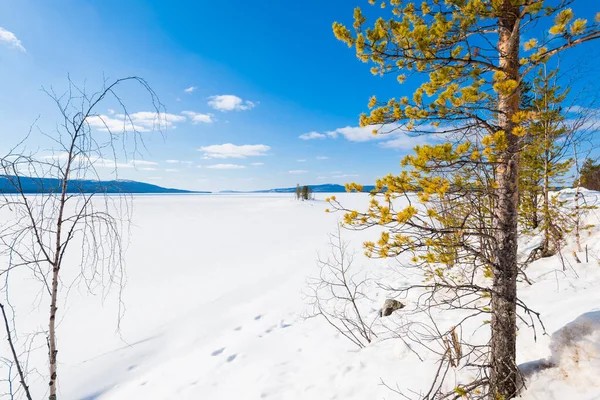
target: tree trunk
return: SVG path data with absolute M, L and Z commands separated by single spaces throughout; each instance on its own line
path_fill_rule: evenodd
M 549 144 L 546 136 L 544 143 L 546 147 L 545 153 L 544 166 L 543 203 L 543 208 L 544 228 L 542 250 L 542 257 L 546 257 L 550 255 L 549 240 L 550 242 L 550 228 L 552 223 L 550 214 L 549 193 L 549 152 L 547 148 Z M 544 134 L 547 135 L 547 132 Z
M 493 283 L 491 329 L 492 327 L 491 349 L 490 398 L 495 400 L 499 398 L 507 400 L 515 397 L 518 391 L 516 356 L 516 321 L 517 239 L 519 138 L 512 134 L 515 125 L 512 118 L 519 109 L 520 99 L 519 88 L 509 94 L 499 93 L 498 105 L 499 109 L 498 125 L 506 134 L 507 148 L 501 155 L 497 169 L 498 190 L 497 188 L 498 206 L 497 213 L 498 243 Z M 518 16 L 521 9 L 510 0 L 504 0 L 499 19 L 499 37 L 498 41 L 499 57 L 499 65 L 505 73 L 507 79 L 519 80 L 519 33 Z
M 538 199 L 539 195 L 537 189 L 533 189 L 532 192 L 531 196 L 532 204 L 532 228 L 536 230 L 539 226 L 538 204 Z
M 576 170 L 576 181 L 575 205 L 575 234 L 577 249 L 578 253 L 582 251 L 581 245 L 580 234 L 580 212 L 579 201 L 581 182 L 581 178 L 578 161 L 578 156 L 577 147 L 575 143 L 573 143 L 574 153 L 574 158 Z
M 57 398 L 56 390 L 57 374 L 57 356 L 56 333 L 55 329 L 56 325 L 57 300 L 58 292 L 59 266 L 54 264 L 53 268 L 51 292 L 51 298 L 48 341 L 49 353 L 49 367 L 50 371 L 49 392 L 49 400 L 56 400 Z

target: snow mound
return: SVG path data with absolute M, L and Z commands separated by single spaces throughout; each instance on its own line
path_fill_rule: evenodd
M 524 398 L 529 399 L 587 399 L 600 399 L 600 383 L 597 376 L 600 371 L 600 310 L 595 310 L 582 315 L 552 334 L 550 346 L 551 356 L 546 360 L 528 363 L 520 368 L 525 375 L 533 373 L 529 380 Z
M 591 363 L 595 367 L 597 372 L 600 371 L 600 311 L 594 311 L 582 315 L 552 335 L 552 341 L 550 346 L 552 353 L 551 360 L 553 365 L 556 365 L 565 370 L 565 373 L 571 370 L 581 369 Z

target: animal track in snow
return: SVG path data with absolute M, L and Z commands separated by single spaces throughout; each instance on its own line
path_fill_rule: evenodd
M 224 347 L 219 349 L 218 349 L 212 352 L 211 355 L 212 356 L 217 356 L 221 354 L 225 349 Z

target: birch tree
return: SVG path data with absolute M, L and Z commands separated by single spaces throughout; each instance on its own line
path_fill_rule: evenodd
M 124 285 L 123 237 L 129 221 L 130 210 L 125 193 L 108 196 L 104 190 L 89 191 L 85 180 L 99 181 L 101 177 L 97 168 L 108 167 L 116 174 L 118 163 L 114 156 L 133 157 L 139 154 L 143 142 L 142 131 L 151 130 L 136 123 L 116 92 L 126 84 L 138 84 L 149 95 L 152 106 L 152 124 L 158 129 L 164 125 L 165 114 L 155 93 L 144 79 L 137 77 L 129 77 L 105 83 L 99 92 L 90 93 L 70 81 L 67 92 L 57 93 L 51 89 L 45 91 L 56 105 L 60 118 L 53 133 L 42 133 L 53 141 L 53 154 L 44 156 L 27 150 L 29 134 L 0 159 L 0 170 L 9 193 L 0 193 L 0 211 L 9 212 L 12 217 L 3 222 L 0 232 L 0 251 L 10 255 L 11 264 L 0 269 L 0 276 L 4 275 L 10 285 L 9 272 L 27 267 L 42 286 L 41 301 L 47 301 L 48 311 L 47 329 L 44 333 L 48 352 L 48 400 L 58 399 L 59 361 L 59 336 L 57 322 L 61 317 L 59 310 L 66 309 L 66 304 L 61 304 L 61 295 L 71 284 L 66 279 L 83 282 L 90 293 L 98 288 L 108 289 L 115 284 L 120 291 Z M 100 113 L 100 106 L 109 101 L 120 104 L 122 113 L 112 118 Z M 24 378 L 26 372 L 19 371 L 23 388 L 29 393 Z M 75 262 L 67 256 L 70 252 L 80 256 L 80 260 Z M 32 184 L 38 194 L 32 196 L 30 191 Z M 11 348 L 17 338 L 12 336 Z

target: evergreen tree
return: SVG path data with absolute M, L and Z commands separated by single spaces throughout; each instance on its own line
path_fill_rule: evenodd
M 304 185 L 302 188 L 301 195 L 302 200 L 309 200 L 310 198 L 310 192 L 309 194 L 310 189 L 308 186 Z
M 359 60 L 374 63 L 372 71 L 375 75 L 396 74 L 399 84 L 415 73 L 426 79 L 412 95 L 380 102 L 374 95 L 369 102 L 370 113 L 361 115 L 360 125 L 372 127 L 375 132 L 402 128 L 415 134 L 438 133 L 460 135 L 458 142 L 417 147 L 414 155 L 404 158 L 405 170 L 398 176 L 388 176 L 378 182 L 377 188 L 385 193 L 381 202 L 374 196 L 368 211 L 345 210 L 337 201 L 331 202 L 335 207 L 346 211 L 345 224 L 361 229 L 375 225 L 386 227 L 379 240 L 365 244 L 370 254 L 385 257 L 411 252 L 424 271 L 430 271 L 429 282 L 424 288 L 432 293 L 442 287 L 455 293 L 454 307 L 460 307 L 465 297 L 474 296 L 490 299 L 489 307 L 480 311 L 491 313 L 491 337 L 489 353 L 481 354 L 473 363 L 490 367 L 472 383 L 454 389 L 457 394 L 475 398 L 510 399 L 515 397 L 520 389 L 516 355 L 517 305 L 522 305 L 517 297 L 517 265 L 518 173 L 522 141 L 533 114 L 521 108 L 521 83 L 534 70 L 558 53 L 584 42 L 600 38 L 600 12 L 593 22 L 575 18 L 568 1 L 524 0 L 462 0 L 386 1 L 368 0 L 372 4 L 379 3 L 384 17 L 378 18 L 370 28 L 365 27 L 367 19 L 360 8 L 355 8 L 353 32 L 341 23 L 333 23 L 335 36 L 355 49 Z M 477 286 L 465 273 L 460 280 L 446 271 L 467 260 L 474 269 L 473 276 L 481 267 L 492 282 L 489 287 Z M 416 190 L 423 207 L 408 206 L 401 210 L 393 210 L 394 198 L 407 195 Z M 542 40 L 531 39 L 522 45 L 520 38 L 536 36 L 529 28 L 542 25 L 549 18 L 554 18 L 554 24 Z M 476 358 L 477 348 L 473 346 L 472 355 Z M 472 193 L 478 193 L 483 200 L 474 197 Z M 433 397 L 443 394 L 429 393 Z
M 600 164 L 596 164 L 596 163 L 593 159 L 587 158 L 584 162 L 581 168 L 580 174 L 581 186 L 587 189 L 592 190 L 600 190 Z
M 301 189 L 299 184 L 297 184 L 295 192 L 296 198 L 298 200 L 302 199 L 301 198 Z
M 521 198 L 520 205 L 521 219 L 525 227 L 536 228 L 541 225 L 543 233 L 543 242 L 541 248 L 541 256 L 551 256 L 553 252 L 550 248 L 550 241 L 559 241 L 568 224 L 561 214 L 557 198 L 550 195 L 551 184 L 558 185 L 564 182 L 564 177 L 574 162 L 567 156 L 571 148 L 571 133 L 564 125 L 565 117 L 561 106 L 566 98 L 568 90 L 561 90 L 556 81 L 558 70 L 548 72 L 545 64 L 539 70 L 534 80 L 532 91 L 533 97 L 531 104 L 532 117 L 527 128 L 528 133 L 524 139 L 524 145 L 521 151 L 521 162 L 519 174 L 519 179 Z

